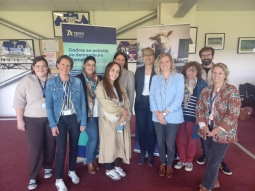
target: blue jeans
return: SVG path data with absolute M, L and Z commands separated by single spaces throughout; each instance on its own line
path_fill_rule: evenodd
M 167 150 L 167 166 L 172 166 L 173 160 L 174 160 L 175 150 L 175 145 L 176 135 L 180 124 L 171 124 L 169 123 L 165 125 L 161 124 L 158 122 L 154 122 L 157 138 L 158 143 L 158 147 L 160 158 L 161 164 L 166 164 L 166 148 Z
M 205 173 L 203 179 L 202 184 L 205 188 L 209 190 L 213 190 L 215 182 L 218 177 L 218 172 L 221 162 L 223 159 L 228 148 L 229 144 L 219 143 L 216 142 L 212 140 L 212 137 L 207 137 L 207 139 L 205 140 L 203 140 L 204 145 L 205 153 L 207 157 L 207 161 L 208 161 Z
M 90 118 L 89 120 L 86 127 L 86 130 L 85 130 L 88 136 L 88 141 L 86 145 L 86 158 L 88 163 L 92 163 L 95 159 L 97 155 L 98 151 L 99 136 L 98 121 L 98 117 L 93 117 L 92 120 Z
M 156 136 L 154 124 L 152 120 L 152 113 L 150 110 L 149 96 L 141 96 L 141 98 L 139 102 L 135 102 L 135 107 L 136 121 L 138 126 L 139 134 L 138 132 L 140 151 L 141 149 L 141 155 L 145 156 L 146 152 L 146 148 L 147 146 L 148 155 L 149 157 L 153 156 L 154 146 L 155 146 Z

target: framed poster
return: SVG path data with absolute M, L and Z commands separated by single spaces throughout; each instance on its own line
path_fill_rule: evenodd
M 205 46 L 214 48 L 215 49 L 221 50 L 224 49 L 225 37 L 225 33 L 206 33 L 205 36 Z
M 117 51 L 120 51 L 126 53 L 128 58 L 128 62 L 137 62 L 137 43 L 136 39 L 117 39 L 117 43 L 116 41 L 117 47 Z
M 53 16 L 53 21 L 54 35 L 55 37 L 60 36 L 62 36 L 62 23 L 77 24 L 89 24 L 89 12 L 62 12 L 54 11 L 52 12 Z
M 238 40 L 238 44 L 237 53 L 240 54 L 255 54 L 255 37 L 239 37 Z
M 197 38 L 198 27 L 190 27 L 190 37 L 189 50 L 189 54 L 196 54 L 196 50 Z

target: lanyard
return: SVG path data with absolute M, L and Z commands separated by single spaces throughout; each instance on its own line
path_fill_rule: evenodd
M 63 97 L 64 103 L 66 103 L 68 96 L 70 83 L 69 80 L 65 82 L 64 81 L 63 88 Z
M 211 114 L 213 103 L 218 94 L 218 91 L 212 99 L 213 93 L 213 92 L 212 90 L 210 97 L 210 109 L 209 114 Z
M 47 81 L 47 77 L 45 83 L 44 82 L 44 87 L 43 87 L 41 82 L 39 78 L 37 77 L 39 84 L 41 88 L 43 94 L 43 98 L 47 97 L 46 96 L 46 89 Z

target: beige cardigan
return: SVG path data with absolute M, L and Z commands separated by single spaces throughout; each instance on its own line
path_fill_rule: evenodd
M 99 101 L 99 130 L 100 144 L 99 159 L 99 163 L 112 163 L 117 157 L 122 158 L 123 162 L 129 164 L 131 156 L 131 148 L 130 125 L 128 120 L 127 122 L 123 133 L 117 133 L 117 129 L 119 122 L 119 120 L 123 107 L 121 107 L 116 103 L 116 99 L 112 99 L 107 96 L 105 91 L 103 87 L 103 82 L 101 81 L 98 85 L 96 89 L 96 94 Z M 123 97 L 124 101 L 124 108 L 129 109 L 130 105 L 128 97 L 126 92 L 122 86 L 121 87 L 124 93 Z M 117 119 L 113 122 L 114 117 Z
M 132 112 L 134 100 L 135 83 L 134 73 L 132 71 L 126 70 L 124 67 L 121 72 L 120 81 L 120 82 L 123 86 L 127 93 L 130 103 L 130 105 L 129 109 L 132 115 L 133 112 Z

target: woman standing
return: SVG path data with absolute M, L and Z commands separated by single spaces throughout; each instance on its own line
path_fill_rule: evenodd
M 136 90 L 135 108 L 136 120 L 139 133 L 138 132 L 140 150 L 141 152 L 138 164 L 141 165 L 144 163 L 144 159 L 146 154 L 146 148 L 148 143 L 148 165 L 151 166 L 153 165 L 153 154 L 156 138 L 155 129 L 154 124 L 152 120 L 152 113 L 150 110 L 150 105 L 149 100 L 151 80 L 155 74 L 153 65 L 154 61 L 154 50 L 149 47 L 142 49 L 143 60 L 145 64 L 144 66 L 137 68 L 135 75 L 135 92 Z
M 178 163 L 174 165 L 174 169 L 181 169 L 184 165 L 186 171 L 192 171 L 193 167 L 192 161 L 195 155 L 196 149 L 196 139 L 191 138 L 194 131 L 194 127 L 196 122 L 196 105 L 199 97 L 203 88 L 207 86 L 206 81 L 201 78 L 202 72 L 201 65 L 197 62 L 193 61 L 185 64 L 182 70 L 182 74 L 184 75 L 185 81 L 184 99 L 182 104 L 182 108 L 184 117 L 184 122 L 180 126 L 177 133 L 176 139 L 176 143 L 178 152 L 180 159 Z
M 101 78 L 96 74 L 96 60 L 93 56 L 89 56 L 85 58 L 83 65 L 83 73 L 82 73 L 77 76 L 81 81 L 83 86 L 85 97 L 87 115 L 87 122 L 86 131 L 88 138 L 88 140 L 86 146 L 86 155 L 88 171 L 91 174 L 95 174 L 97 169 L 98 171 L 99 169 L 99 165 L 96 159 L 96 158 L 98 151 L 98 142 L 99 138 L 98 123 L 98 100 L 95 93 L 96 88 Z
M 196 121 L 199 125 L 200 128 L 196 131 L 203 140 L 205 152 L 208 157 L 208 161 L 205 173 L 203 179 L 202 184 L 200 184 L 200 191 L 211 190 L 220 186 L 218 179 L 218 170 L 230 143 L 234 143 L 237 142 L 237 126 L 241 103 L 239 93 L 235 86 L 231 85 L 227 83 L 228 79 L 229 73 L 228 69 L 226 65 L 222 63 L 216 63 L 212 68 L 212 78 L 213 84 L 206 87 L 203 90 L 198 101 L 196 109 Z
M 96 90 L 96 94 L 100 104 L 99 113 L 99 127 L 100 143 L 99 162 L 104 164 L 106 171 L 107 176 L 114 180 L 118 180 L 122 177 L 126 177 L 126 173 L 123 170 L 119 165 L 120 160 L 122 159 L 123 163 L 130 164 L 131 152 L 130 127 L 129 123 L 130 117 L 130 112 L 129 110 L 130 106 L 128 97 L 126 92 L 122 85 L 119 82 L 121 68 L 119 64 L 115 62 L 110 62 L 106 67 L 104 76 L 102 81 L 98 85 Z
M 135 79 L 134 78 L 134 74 L 132 71 L 128 70 L 128 59 L 126 54 L 122 52 L 116 52 L 114 56 L 114 60 L 113 61 L 118 63 L 121 67 L 120 80 L 119 80 L 121 84 L 122 84 L 128 95 L 128 96 L 130 103 L 130 107 L 129 109 L 132 115 L 133 112 L 134 94 L 135 87 L 134 83 Z
M 55 153 L 55 137 L 52 136 L 48 121 L 46 112 L 45 99 L 45 93 L 47 81 L 51 78 L 51 72 L 48 66 L 47 60 L 43 56 L 39 56 L 34 59 L 33 63 L 31 68 L 32 74 L 28 75 L 21 80 L 18 84 L 15 91 L 13 107 L 14 107 L 16 112 L 17 118 L 17 125 L 18 129 L 25 132 L 27 139 L 29 147 L 29 157 L 30 173 L 29 175 L 30 179 L 28 187 L 29 190 L 33 190 L 38 186 L 36 181 L 39 175 L 41 169 L 43 166 L 45 173 L 43 178 L 50 178 L 52 175 L 52 164 L 54 163 Z
M 80 180 L 75 171 L 78 147 L 78 142 L 80 131 L 85 131 L 87 122 L 86 108 L 85 97 L 81 81 L 77 78 L 70 76 L 69 73 L 73 66 L 73 61 L 70 57 L 66 55 L 61 55 L 57 60 L 56 66 L 59 70 L 59 73 L 60 74 L 49 80 L 46 90 L 46 108 L 49 121 L 53 136 L 56 136 L 57 149 L 55 166 L 56 172 L 56 181 L 55 185 L 59 191 L 66 191 L 67 189 L 63 180 L 64 165 L 66 152 L 67 138 L 67 132 L 69 135 L 69 168 L 68 175 L 71 179 L 74 184 L 78 184 Z
M 176 134 L 178 130 L 179 126 L 184 120 L 181 106 L 184 95 L 184 80 L 183 75 L 175 72 L 175 66 L 173 62 L 172 58 L 168 53 L 160 54 L 155 64 L 155 71 L 157 75 L 153 76 L 150 91 L 150 108 L 153 113 L 153 117 L 152 119 L 154 122 L 158 144 L 161 165 L 160 166 L 159 175 L 162 176 L 166 175 L 170 179 L 173 175 L 173 170 L 172 165 L 175 153 L 175 144 Z M 166 160 L 166 146 L 167 148 L 167 163 Z

